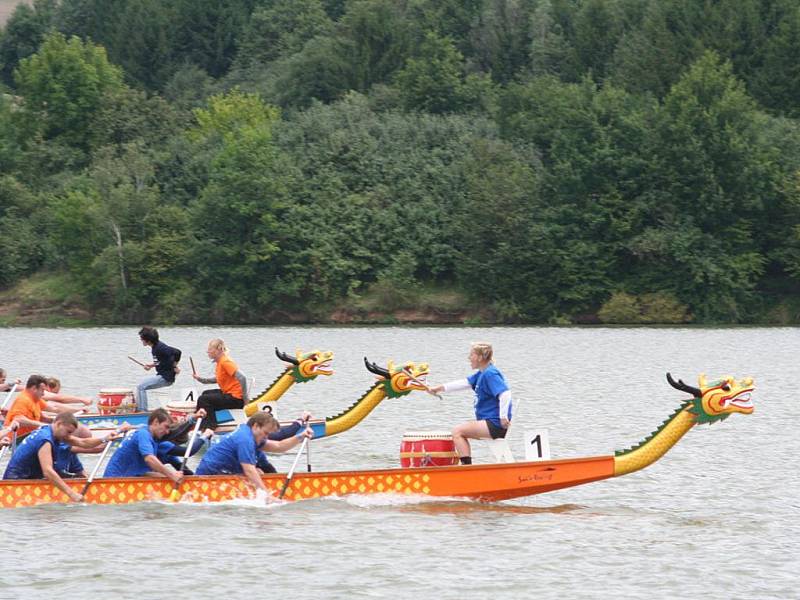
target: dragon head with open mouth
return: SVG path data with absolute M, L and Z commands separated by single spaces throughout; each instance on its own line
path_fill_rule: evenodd
M 710 423 L 722 420 L 735 413 L 748 414 L 754 412 L 754 405 L 752 399 L 752 393 L 754 389 L 753 379 L 749 377 L 738 381 L 730 375 L 709 383 L 703 373 L 698 378 L 699 388 L 687 385 L 681 380 L 675 381 L 668 372 L 667 377 L 670 384 L 675 388 L 693 395 L 691 412 L 695 417 L 696 423 Z
M 380 367 L 364 358 L 368 370 L 384 379 L 383 383 L 388 397 L 397 397 L 405 395 L 414 390 L 426 391 L 427 387 L 426 381 L 429 373 L 429 367 L 427 363 L 421 363 L 407 362 L 399 364 L 389 361 L 387 368 Z
M 291 372 L 297 383 L 309 381 L 320 375 L 328 376 L 332 375 L 333 371 L 331 365 L 334 355 L 332 351 L 325 351 L 315 350 L 308 352 L 304 352 L 297 350 L 294 358 L 280 351 L 276 347 L 276 354 L 281 360 L 295 365 Z

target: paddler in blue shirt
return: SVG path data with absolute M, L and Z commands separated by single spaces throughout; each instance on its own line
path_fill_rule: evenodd
M 155 410 L 149 415 L 147 427 L 142 427 L 126 437 L 112 456 L 105 470 L 104 477 L 165 476 L 178 485 L 183 479 L 183 474 L 164 464 L 158 458 L 158 440 L 166 435 L 169 431 L 172 420 L 168 412 L 163 407 Z
M 472 464 L 469 439 L 496 439 L 505 437 L 512 415 L 512 402 L 511 393 L 503 375 L 492 362 L 493 350 L 490 344 L 483 342 L 472 343 L 468 358 L 471 367 L 477 370 L 467 378 L 429 388 L 429 392 L 433 394 L 472 389 L 475 393 L 475 420 L 460 424 L 452 430 L 454 444 L 462 464 Z
M 280 428 L 279 422 L 269 413 L 259 412 L 252 416 L 245 425 L 241 425 L 238 429 L 224 437 L 222 441 L 208 450 L 197 469 L 196 475 L 243 474 L 255 487 L 258 495 L 267 495 L 268 493 L 261 478 L 261 474 L 256 467 L 263 449 L 272 452 L 285 452 L 298 444 L 303 437 L 311 438 L 313 434 L 311 429 L 307 427 L 292 437 L 278 441 L 269 440 L 267 436 Z
M 72 500 L 78 502 L 82 500 L 82 496 L 70 488 L 63 480 L 57 469 L 62 465 L 70 466 L 71 459 L 66 453 L 72 454 L 68 449 L 70 444 L 75 442 L 73 434 L 78 427 L 78 422 L 71 413 L 60 413 L 55 418 L 52 424 L 44 426 L 28 434 L 12 455 L 4 475 L 3 479 L 48 479 Z M 96 441 L 101 444 L 104 439 Z
M 178 440 L 171 437 L 177 430 L 173 427 L 172 431 L 162 439 L 158 440 L 157 451 L 157 457 L 162 463 L 170 465 L 177 470 L 181 470 L 186 475 L 193 475 L 193 472 L 184 464 L 182 459 L 185 455 L 187 450 L 187 446 L 179 445 Z M 205 442 L 210 440 L 214 435 L 214 431 L 210 428 L 206 428 L 201 435 L 197 436 L 193 441 L 189 456 L 194 456 L 203 446 Z M 194 426 L 198 419 L 203 419 L 206 415 L 205 409 L 199 409 L 195 414 L 190 416 L 185 422 L 181 423 L 180 428 Z

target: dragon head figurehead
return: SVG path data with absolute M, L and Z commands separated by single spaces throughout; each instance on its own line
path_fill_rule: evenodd
M 277 348 L 275 348 L 276 355 L 280 359 L 293 365 L 290 369 L 295 381 L 299 383 L 310 381 L 321 375 L 330 376 L 333 372 L 330 364 L 334 356 L 332 351 L 323 351 L 315 350 L 308 352 L 304 352 L 297 350 L 294 357 L 282 352 Z
M 698 381 L 699 387 L 695 388 L 686 384 L 681 380 L 675 381 L 668 372 L 667 379 L 671 386 L 679 390 L 689 393 L 693 396 L 692 400 L 688 401 L 691 405 L 690 412 L 694 415 L 696 424 L 709 423 L 723 420 L 734 413 L 751 414 L 754 408 L 751 396 L 754 389 L 753 379 L 749 377 L 738 381 L 731 376 L 727 376 L 717 381 L 708 382 L 704 374 L 700 375 Z
M 405 395 L 414 390 L 426 390 L 427 386 L 425 382 L 429 372 L 429 368 L 427 363 L 406 362 L 399 365 L 390 360 L 386 368 L 380 367 L 374 363 L 369 362 L 365 356 L 364 360 L 367 369 L 381 378 L 387 396 L 393 398 Z

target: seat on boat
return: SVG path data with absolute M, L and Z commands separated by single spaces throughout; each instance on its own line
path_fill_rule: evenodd
M 509 444 L 509 435 L 514 422 L 519 416 L 519 408 L 521 404 L 521 400 L 517 399 L 513 401 L 513 418 L 507 430 L 505 438 L 491 439 L 486 440 L 490 451 L 496 463 L 512 463 L 516 462 L 512 451 Z

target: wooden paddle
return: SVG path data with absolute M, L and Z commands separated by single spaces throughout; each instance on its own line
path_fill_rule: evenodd
M 188 460 L 196 437 L 201 425 L 203 419 L 198 417 L 189 439 L 180 467 L 180 471 L 182 472 Z M 178 491 L 180 484 L 175 482 L 173 485 L 173 489 L 170 495 L 170 501 L 176 502 L 181 498 Z
M 190 355 L 189 359 L 192 371 L 192 373 L 196 375 L 197 373 L 192 357 Z
M 129 355 L 127 357 L 132 361 L 137 364 L 143 367 L 144 368 L 146 368 L 146 365 L 135 358 Z
M 292 479 L 300 457 L 304 449 L 307 445 L 309 438 L 305 437 L 298 452 L 295 458 L 290 470 L 287 475 L 287 478 L 284 483 L 281 491 L 279 495 L 279 499 L 283 498 L 288 487 Z
M 81 494 L 84 498 L 89 488 L 106 456 L 109 450 L 113 444 L 114 440 L 113 438 L 109 438 L 99 458 L 97 463 L 92 471 L 83 488 Z M 116 433 L 120 433 L 118 429 Z

